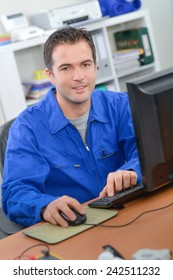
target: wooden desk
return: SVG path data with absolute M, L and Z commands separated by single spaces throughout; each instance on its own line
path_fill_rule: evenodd
M 51 253 L 57 254 L 66 260 L 93 260 L 98 258 L 98 256 L 102 251 L 102 246 L 107 245 L 111 245 L 119 251 L 123 255 L 125 259 L 131 259 L 132 254 L 138 250 L 143 248 L 158 249 L 169 249 L 173 251 L 173 204 L 170 207 L 157 211 L 145 214 L 131 224 L 127 226 L 119 228 L 107 228 L 98 226 L 92 228 L 58 244 L 53 245 L 49 245 Z M 125 208 L 119 211 L 118 216 L 115 217 L 105 222 L 104 225 L 119 225 L 124 224 L 132 220 L 144 211 L 162 207 L 167 205 L 173 203 L 173 186 L 165 189 L 162 189 L 156 192 L 134 200 L 125 204 Z M 30 246 L 40 243 L 39 241 L 26 236 L 21 231 L 0 241 L 0 259 L 3 260 L 13 259 Z M 38 247 L 28 251 L 28 253 L 36 256 L 40 255 L 40 251 L 45 248 Z

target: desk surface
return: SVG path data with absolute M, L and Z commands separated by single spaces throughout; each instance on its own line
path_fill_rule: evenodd
M 105 245 L 111 245 L 119 251 L 123 255 L 125 259 L 131 259 L 131 256 L 138 250 L 143 248 L 158 249 L 169 249 L 173 251 L 173 204 L 171 206 L 158 211 L 147 213 L 128 226 L 116 228 L 109 228 L 97 226 L 57 244 L 52 245 L 48 245 L 52 254 L 56 254 L 67 260 L 95 260 L 102 251 L 102 247 Z M 134 200 L 125 204 L 125 208 L 119 211 L 117 216 L 105 222 L 104 225 L 120 225 L 128 223 L 142 213 L 149 210 L 166 206 L 173 203 L 173 187 L 169 187 L 155 192 Z M 4 239 L 0 240 L 0 259 L 3 260 L 14 259 L 26 249 L 33 245 L 41 243 L 39 241 L 24 235 L 23 230 L 17 233 Z M 35 256 L 40 255 L 40 251 L 45 248 L 37 247 L 27 252 Z

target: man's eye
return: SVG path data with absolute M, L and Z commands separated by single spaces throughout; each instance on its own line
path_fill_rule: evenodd
M 62 71 L 66 71 L 70 68 L 68 67 L 64 67 L 60 69 Z
M 86 67 L 90 67 L 91 65 L 91 63 L 85 63 L 84 66 Z

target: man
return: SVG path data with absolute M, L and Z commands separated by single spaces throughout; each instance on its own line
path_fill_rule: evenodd
M 53 86 L 46 96 L 38 103 L 22 112 L 14 122 L 10 131 L 5 162 L 2 189 L 2 199 L 3 209 L 10 219 L 18 223 L 28 226 L 43 220 L 66 227 L 69 225 L 60 215 L 61 210 L 73 221 L 76 217 L 69 207 L 75 208 L 80 214 L 84 214 L 84 207 L 80 204 L 97 197 L 111 196 L 116 192 L 134 185 L 141 180 L 140 170 L 127 94 L 107 91 L 94 90 L 96 77 L 96 56 L 95 49 L 91 35 L 87 30 L 68 27 L 56 31 L 49 37 L 44 46 L 44 57 L 47 77 Z

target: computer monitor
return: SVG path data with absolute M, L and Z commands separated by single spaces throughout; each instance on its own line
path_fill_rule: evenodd
M 146 190 L 151 192 L 161 187 L 163 187 L 173 182 L 173 68 L 167 70 L 156 72 L 156 73 L 141 79 L 137 79 L 132 81 L 127 82 L 127 87 L 134 126 L 134 129 L 136 137 L 136 141 L 143 179 L 143 183 Z

